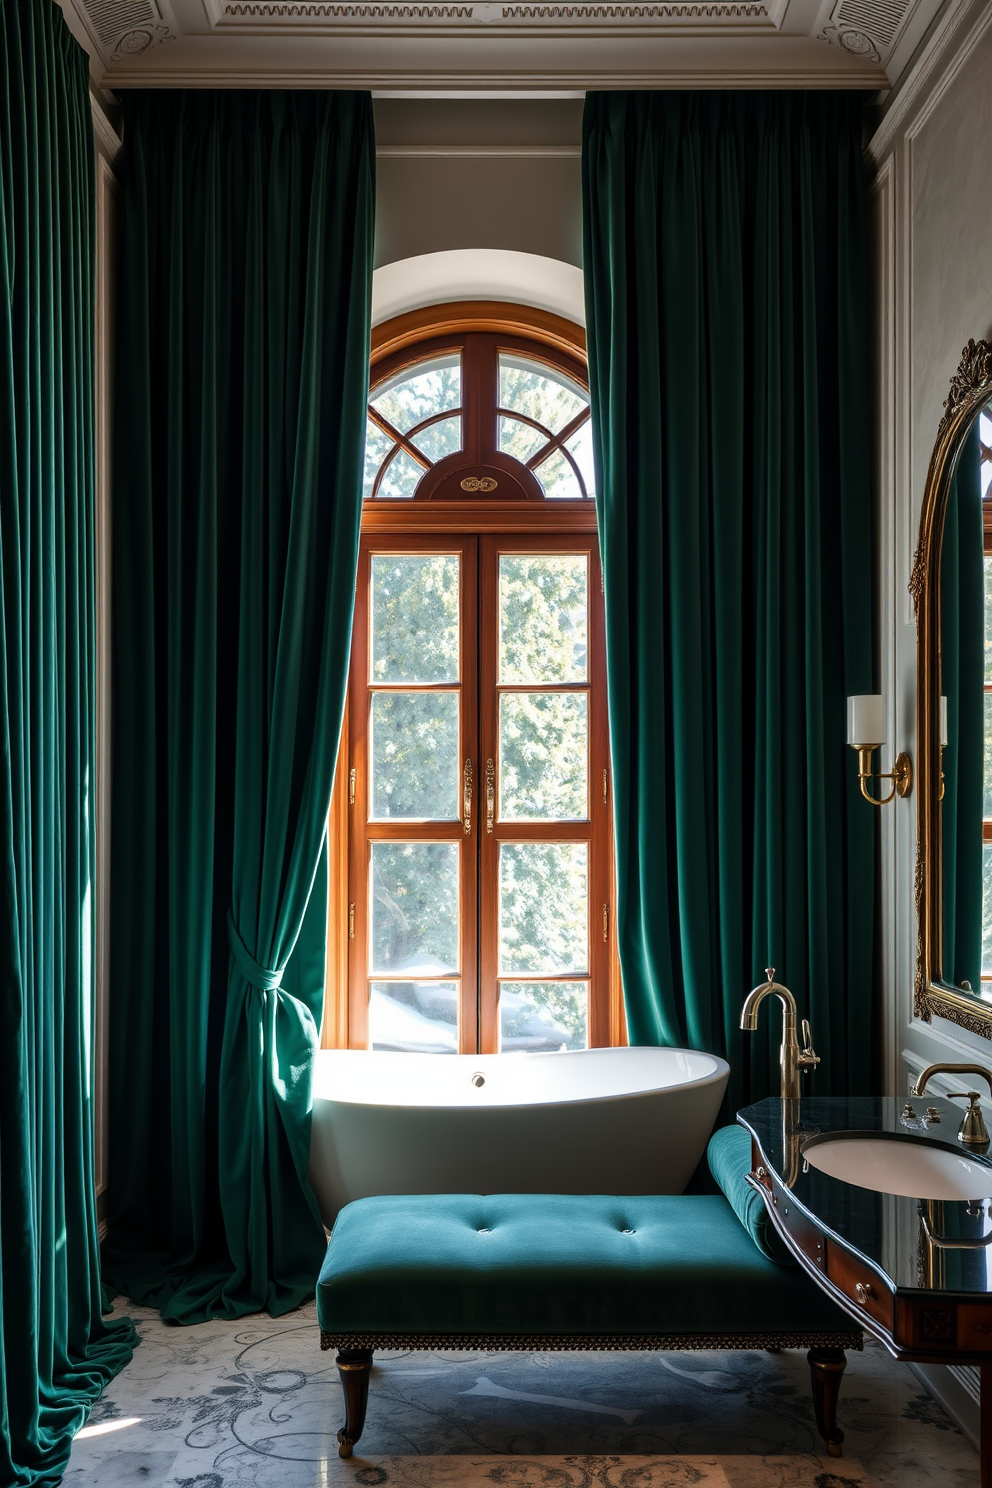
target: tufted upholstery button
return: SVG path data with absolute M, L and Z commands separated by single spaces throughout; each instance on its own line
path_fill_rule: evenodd
M 477 1233 L 482 1234 L 487 1234 L 491 1231 L 486 1227 L 480 1227 L 477 1231 Z
M 634 1229 L 626 1228 L 622 1230 L 623 1234 L 628 1235 L 632 1235 L 635 1233 Z

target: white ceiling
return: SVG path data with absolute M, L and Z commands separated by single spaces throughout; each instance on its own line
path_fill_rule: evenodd
M 888 88 L 897 81 L 939 9 L 940 0 L 601 0 L 522 0 L 192 0 L 59 0 L 79 36 L 85 31 L 97 81 L 104 87 L 356 87 L 395 97 L 568 96 L 593 88 L 716 87 L 815 87 Z

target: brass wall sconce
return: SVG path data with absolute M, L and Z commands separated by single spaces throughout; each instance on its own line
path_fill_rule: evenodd
M 911 793 L 913 782 L 913 767 L 909 754 L 902 752 L 898 753 L 891 772 L 873 775 L 871 753 L 885 743 L 883 720 L 884 698 L 880 695 L 856 695 L 848 697 L 848 744 L 858 752 L 858 775 L 861 793 L 866 800 L 877 806 L 888 804 L 897 795 L 903 799 Z M 870 794 L 867 783 L 874 778 L 893 782 L 889 794 L 880 799 Z

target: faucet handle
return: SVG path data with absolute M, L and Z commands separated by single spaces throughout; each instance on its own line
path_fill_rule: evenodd
M 798 1056 L 798 1063 L 804 1067 L 815 1067 L 822 1061 L 812 1048 L 810 1022 L 804 1018 L 802 1024 L 803 1047 Z
M 958 1132 L 958 1137 L 961 1142 L 971 1145 L 989 1145 L 989 1135 L 980 1106 L 980 1093 L 975 1091 L 967 1092 L 949 1092 L 950 1098 L 968 1099 L 969 1104 Z

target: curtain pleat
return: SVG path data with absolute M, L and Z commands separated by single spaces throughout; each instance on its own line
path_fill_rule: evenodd
M 129 93 L 124 100 L 126 135 L 115 501 L 116 685 L 110 1274 L 117 1285 L 183 1323 L 265 1309 L 278 1315 L 311 1296 L 325 1243 L 307 1182 L 312 1067 L 321 1011 L 326 895 L 315 893 L 344 703 L 357 564 L 369 347 L 374 159 L 371 101 L 367 93 Z
M 870 1088 L 874 970 L 874 812 L 858 796 L 855 767 L 844 740 L 846 694 L 870 691 L 873 666 L 873 523 L 870 482 L 868 273 L 861 149 L 863 98 L 846 93 L 590 93 L 584 115 L 583 173 L 587 322 L 605 595 L 618 886 L 618 932 L 630 1041 L 704 1048 L 731 1060 L 730 1108 L 776 1089 L 778 1020 L 744 1040 L 738 1025 L 742 998 L 772 964 L 813 1022 L 820 1092 Z
M 0 3 L 0 570 L 2 722 L 0 726 L 0 1482 L 9 1488 L 59 1483 L 73 1438 L 104 1386 L 130 1359 L 135 1335 L 128 1321 L 104 1323 L 101 1312 L 93 1149 L 94 917 L 94 466 L 93 411 L 94 159 L 86 58 L 51 0 Z

